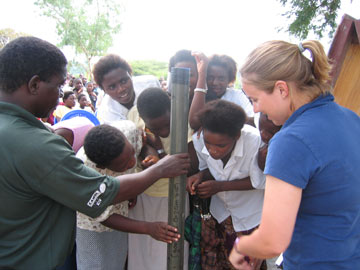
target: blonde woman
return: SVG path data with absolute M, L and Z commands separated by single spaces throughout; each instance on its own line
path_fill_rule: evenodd
M 329 81 L 330 66 L 322 45 L 316 41 L 309 41 L 296 45 L 281 41 L 270 41 L 261 45 L 251 53 L 241 69 L 242 83 L 245 92 L 252 102 L 255 112 L 263 112 L 277 125 L 283 125 L 280 131 L 271 139 L 265 167 L 266 183 L 262 219 L 258 230 L 250 235 L 238 238 L 230 255 L 230 260 L 237 269 L 256 269 L 254 258 L 270 258 L 284 252 L 284 269 L 328 270 L 335 269 L 360 269 L 360 182 L 360 118 L 353 112 L 336 104 L 330 92 Z M 311 54 L 311 60 L 302 55 L 307 49 Z

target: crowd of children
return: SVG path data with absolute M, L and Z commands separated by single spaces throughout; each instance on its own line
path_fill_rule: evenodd
M 237 70 L 236 62 L 227 55 L 214 55 L 208 58 L 202 53 L 180 50 L 169 61 L 169 71 L 173 67 L 189 68 L 190 74 L 189 96 L 190 102 L 188 146 L 191 163 L 186 186 L 190 196 L 186 201 L 186 216 L 194 212 L 200 203 L 200 238 L 198 254 L 189 254 L 189 243 L 185 241 L 184 254 L 184 269 L 213 269 L 234 269 L 227 258 L 237 235 L 252 233 L 260 224 L 265 182 L 264 167 L 269 140 L 281 128 L 276 126 L 263 115 L 254 118 L 253 106 L 242 90 L 234 89 Z M 53 114 L 58 123 L 53 126 L 54 132 L 66 139 L 86 165 L 103 174 L 114 176 L 140 171 L 152 165 L 170 152 L 170 111 L 171 81 L 167 82 L 169 86 L 165 90 L 154 76 L 132 76 L 131 66 L 118 55 L 111 54 L 100 58 L 92 73 L 96 82 L 88 81 L 83 77 L 75 78 L 68 75 L 61 102 Z M 130 269 L 166 269 L 167 244 L 178 239 L 177 229 L 167 225 L 168 205 L 168 178 L 158 181 L 134 199 L 110 207 L 99 217 L 93 219 L 79 212 L 77 216 L 76 255 L 78 269 Z M 95 127 L 86 117 L 82 123 L 79 117 L 61 121 L 65 114 L 75 108 L 95 113 L 102 125 Z M 266 269 L 266 263 L 260 260 L 258 264 L 259 269 Z M 201 259 L 190 265 L 196 255 Z
M 93 71 L 94 82 L 66 75 L 66 58 L 56 46 L 34 37 L 22 37 L 11 42 L 0 51 L 0 115 L 1 157 L 0 194 L 2 199 L 0 235 L 0 269 L 49 269 L 66 270 L 83 269 L 158 270 L 167 268 L 167 245 L 185 236 L 183 269 L 199 270 L 274 269 L 266 260 L 284 252 L 284 269 L 356 269 L 360 268 L 359 251 L 359 168 L 355 166 L 360 162 L 359 149 L 360 118 L 354 113 L 336 104 L 328 89 L 330 65 L 320 43 L 313 40 L 296 45 L 280 41 L 265 42 L 252 52 L 241 70 L 243 90 L 233 89 L 237 71 L 236 62 L 227 55 L 214 55 L 209 58 L 202 53 L 180 50 L 170 59 L 169 68 L 188 68 L 190 72 L 188 130 L 187 135 L 188 153 L 170 155 L 171 97 L 173 91 L 170 79 L 162 89 L 158 79 L 150 75 L 133 77 L 131 67 L 126 60 L 115 54 L 103 56 L 95 65 Z M 169 178 L 187 174 L 185 207 L 186 235 L 167 223 L 168 216 Z M 312 52 L 312 61 L 303 56 L 305 49 Z M 82 112 L 69 117 L 75 108 Z M 59 91 L 63 100 L 59 106 Z

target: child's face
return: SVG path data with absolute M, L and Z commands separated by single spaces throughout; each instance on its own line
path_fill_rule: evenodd
M 94 87 L 92 83 L 88 83 L 87 86 L 87 92 L 90 93 L 93 91 Z
M 259 127 L 261 138 L 264 143 L 268 144 L 270 140 L 274 135 L 274 134 L 280 130 L 281 126 L 276 126 L 272 121 L 267 118 L 266 114 L 264 114 L 262 113 L 259 120 Z
M 179 62 L 173 67 L 180 68 L 190 68 L 190 80 L 189 84 L 190 88 L 189 91 L 190 97 L 192 97 L 197 84 L 198 77 L 197 66 L 192 62 Z
M 136 164 L 135 150 L 133 146 L 131 145 L 127 139 L 125 139 L 125 145 L 123 151 L 119 156 L 112 160 L 108 166 L 106 166 L 106 168 L 116 172 L 123 172 L 134 167 Z
M 160 137 L 165 138 L 169 136 L 170 132 L 170 112 L 168 111 L 167 113 L 162 116 L 152 119 L 144 119 L 146 126 L 152 133 Z
M 82 96 L 79 101 L 79 104 L 81 108 L 82 108 L 88 105 L 88 102 L 86 96 Z
M 238 139 L 240 135 L 234 138 L 227 135 L 226 134 L 214 133 L 208 130 L 204 129 L 203 134 L 204 142 L 207 149 L 212 158 L 216 160 L 223 159 L 229 156 L 233 150 Z
M 111 98 L 124 105 L 133 104 L 135 98 L 135 94 L 131 77 L 127 70 L 120 68 L 118 68 L 111 71 L 104 75 L 103 80 L 103 89 Z
M 74 87 L 77 91 L 78 90 L 82 89 L 83 85 L 82 81 L 80 79 L 76 79 L 74 82 Z
M 227 72 L 225 68 L 217 65 L 213 65 L 208 68 L 207 75 L 207 84 L 209 91 L 211 91 L 216 94 L 217 97 L 220 98 L 225 94 L 227 86 L 228 86 L 229 82 L 229 80 Z
M 64 99 L 64 103 L 66 106 L 71 108 L 75 106 L 76 104 L 75 100 L 76 98 L 74 94 L 71 94 L 65 101 Z

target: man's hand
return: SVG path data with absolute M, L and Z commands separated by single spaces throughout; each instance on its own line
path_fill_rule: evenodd
M 180 234 L 177 233 L 177 229 L 176 228 L 169 225 L 165 222 L 152 222 L 148 223 L 148 234 L 153 238 L 159 241 L 165 242 L 167 243 L 171 243 L 178 240 L 180 238 Z
M 155 164 L 151 168 L 156 167 L 159 171 L 159 178 L 169 178 L 179 176 L 184 174 L 186 175 L 190 166 L 190 161 L 189 154 L 187 153 L 182 153 L 180 154 L 168 155 L 161 159 Z

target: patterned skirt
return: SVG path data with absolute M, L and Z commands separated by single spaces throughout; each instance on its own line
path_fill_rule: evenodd
M 257 228 L 246 231 L 239 232 L 235 232 L 233 226 L 231 216 L 230 216 L 220 224 L 212 216 L 207 219 L 202 219 L 201 236 L 200 246 L 201 250 L 201 266 L 202 270 L 235 270 L 228 258 L 232 249 L 237 236 L 244 235 L 248 235 Z M 264 260 L 260 268 L 262 270 L 266 270 L 266 263 Z

